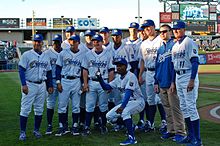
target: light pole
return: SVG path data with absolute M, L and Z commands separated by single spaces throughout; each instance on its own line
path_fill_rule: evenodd
M 140 14 L 140 0 L 138 0 L 138 22 L 140 25 L 140 17 L 141 19 Z
M 62 14 L 61 18 L 61 22 L 62 32 L 62 42 L 64 40 L 63 38 L 64 34 L 63 36 L 64 31 L 63 28 L 63 24 L 64 16 Z
M 35 12 L 33 9 L 32 16 L 32 40 L 34 38 L 35 30 L 34 26 L 36 26 L 34 24 Z
M 88 20 L 89 24 L 88 25 L 90 30 L 91 25 L 90 24 L 90 20 L 91 16 L 88 16 Z

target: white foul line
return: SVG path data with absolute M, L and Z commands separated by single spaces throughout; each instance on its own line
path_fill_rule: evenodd
M 220 91 L 220 89 L 218 88 L 205 87 L 198 87 L 201 89 L 206 89 L 216 91 Z
M 210 114 L 214 117 L 218 119 L 220 119 L 220 117 L 217 113 L 217 110 L 220 109 L 220 106 L 218 106 L 216 107 L 211 110 L 210 109 Z

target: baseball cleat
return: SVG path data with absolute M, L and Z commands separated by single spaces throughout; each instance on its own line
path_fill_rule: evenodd
M 52 133 L 52 126 L 48 126 L 46 131 L 45 134 L 47 135 L 51 135 Z
M 176 135 L 173 133 L 165 132 L 167 133 L 164 133 L 161 137 L 161 139 L 165 140 L 171 138 L 172 138 Z
M 64 129 L 66 128 L 61 127 L 57 130 L 59 131 L 54 135 L 59 137 L 64 135 L 70 132 L 70 131 Z
M 39 131 L 35 130 L 34 129 L 33 133 L 36 138 L 41 138 L 42 136 L 42 135 Z
M 25 131 L 21 131 L 20 133 L 19 140 L 21 141 L 25 141 L 26 139 L 26 135 Z
M 167 122 L 164 120 L 162 120 L 159 130 L 161 134 L 168 132 L 167 131 Z
M 82 133 L 82 136 L 87 136 L 91 134 L 90 129 L 89 128 L 85 128 Z
M 80 134 L 79 131 L 78 127 L 72 127 L 71 132 L 72 135 L 75 136 L 79 135 Z
M 132 144 L 136 144 L 137 142 L 134 137 L 133 138 L 130 134 L 128 137 L 129 138 L 124 141 L 120 143 L 120 146 L 131 145 Z
M 150 132 L 155 130 L 154 123 L 151 125 L 150 121 L 146 121 L 145 128 L 145 130 L 143 131 L 147 132 L 145 133 Z
M 104 127 L 100 127 L 101 134 L 103 134 L 103 135 L 109 132 L 108 131 L 108 130 L 106 126 L 102 126 Z
M 173 137 L 173 141 L 177 142 L 178 143 L 184 140 L 185 138 L 185 136 L 177 134 Z

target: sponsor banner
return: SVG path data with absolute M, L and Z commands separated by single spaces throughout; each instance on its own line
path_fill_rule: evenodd
M 179 20 L 180 16 L 180 14 L 178 13 L 172 13 L 172 20 L 174 21 Z
M 172 4 L 171 7 L 171 11 L 174 12 L 179 12 L 179 4 Z
M 220 33 L 220 24 L 217 24 L 217 33 Z
M 34 26 L 37 28 L 42 28 L 46 27 L 47 22 L 46 24 L 46 18 L 34 18 Z M 26 18 L 26 26 L 28 27 L 32 27 L 32 18 Z
M 53 28 L 62 28 L 62 25 L 64 29 L 65 28 L 68 26 L 73 26 L 73 19 L 71 18 L 62 18 L 64 19 L 60 18 L 53 18 Z
M 172 13 L 170 12 L 160 12 L 160 23 L 171 23 L 172 21 Z
M 220 24 L 220 13 L 218 14 L 217 15 L 217 23 Z
M 20 25 L 19 18 L 0 18 L 0 28 L 18 28 L 20 27 L 19 23 Z
M 216 21 L 217 19 L 217 14 L 215 13 L 210 13 L 210 18 L 209 19 L 213 21 Z
M 202 64 L 206 64 L 207 60 L 206 59 L 206 55 L 204 54 L 200 54 L 199 57 L 199 63 Z
M 217 52 L 213 53 L 207 53 L 206 56 L 207 60 L 207 64 L 219 64 L 220 62 L 220 52 Z
M 180 19 L 183 20 L 196 20 L 200 21 L 209 20 L 209 12 L 208 5 L 202 4 L 181 4 L 180 7 Z
M 209 8 L 209 12 L 212 13 L 216 13 L 217 7 L 214 5 L 210 5 Z
M 98 19 L 96 18 L 78 18 L 77 21 L 77 27 L 80 29 L 96 29 L 98 26 Z

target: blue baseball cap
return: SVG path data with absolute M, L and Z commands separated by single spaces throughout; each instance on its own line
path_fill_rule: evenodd
M 56 41 L 62 42 L 62 36 L 59 34 L 54 35 L 54 38 L 51 40 Z
M 97 40 L 98 41 L 103 41 L 103 37 L 99 34 L 95 34 L 92 38 L 91 40 L 93 41 Z
M 144 30 L 141 26 L 140 28 L 139 26 L 138 31 L 143 31 Z
M 102 27 L 99 31 L 100 33 L 104 32 L 105 33 L 109 33 L 109 31 L 108 27 Z
M 134 22 L 130 23 L 130 24 L 129 28 L 133 28 L 138 29 L 139 28 L 139 24 L 135 22 Z
M 111 35 L 114 36 L 122 35 L 122 31 L 119 29 L 113 29 Z
M 149 19 L 148 20 L 144 20 L 143 24 L 140 26 L 143 28 L 151 26 L 155 26 L 155 24 L 153 20 Z
M 95 31 L 93 30 L 88 29 L 88 30 L 85 31 L 84 36 L 94 36 L 95 35 Z
M 184 22 L 180 20 L 176 21 L 173 23 L 173 28 L 171 29 L 181 29 L 186 28 L 186 26 L 185 22 Z
M 121 64 L 126 65 L 127 67 L 128 64 L 125 58 L 118 58 L 116 59 L 115 59 L 113 63 L 114 65 Z
M 69 32 L 75 32 L 75 28 L 73 26 L 69 26 L 65 28 L 67 29 L 64 31 Z
M 70 40 L 74 40 L 80 42 L 80 38 L 79 35 L 75 34 L 76 35 L 72 35 L 69 39 Z
M 43 41 L 43 37 L 42 34 L 35 34 L 33 40 L 34 41 Z

